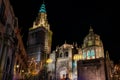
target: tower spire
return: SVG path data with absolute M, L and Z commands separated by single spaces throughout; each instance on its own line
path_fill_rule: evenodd
M 43 1 L 43 2 L 40 8 L 39 12 L 42 13 L 46 13 L 45 3 L 44 0 Z
M 93 29 L 91 25 L 90 24 L 90 28 L 89 32 L 93 32 Z

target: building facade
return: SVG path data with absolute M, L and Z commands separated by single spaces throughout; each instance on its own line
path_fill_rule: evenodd
M 16 19 L 17 19 L 14 14 L 14 12 L 10 3 L 9 0 L 0 0 L 0 79 L 5 80 L 12 80 L 13 76 L 13 70 L 14 72 L 13 68 L 14 64 L 15 54 L 17 43 L 17 39 L 14 32 L 15 27 L 17 27 L 15 21 L 16 23 Z
M 108 50 L 105 54 L 104 51 L 104 49 L 102 41 L 100 38 L 100 36 L 94 33 L 92 28 L 90 27 L 89 33 L 84 39 L 82 47 L 78 47 L 77 44 L 71 45 L 66 43 L 61 46 L 56 48 L 56 50 L 51 53 L 50 58 L 52 61 L 52 63 L 49 63 L 48 66 L 48 71 L 51 71 L 53 75 L 53 78 L 55 75 L 56 80 L 58 79 L 58 80 L 62 78 L 63 76 L 63 74 L 69 74 L 69 78 L 72 80 L 112 80 L 113 64 L 114 63 L 110 60 Z
M 110 73 L 106 71 L 111 71 L 112 68 L 110 66 L 108 67 L 106 66 L 112 64 L 110 63 L 106 63 L 108 59 L 109 58 L 106 58 L 104 51 L 103 43 L 102 42 L 99 35 L 98 35 L 94 33 L 92 28 L 90 28 L 89 33 L 84 39 L 82 47 L 81 51 L 82 50 L 81 56 L 82 56 L 81 60 L 78 61 L 78 79 L 81 80 L 112 80 L 108 77 L 111 75 L 107 73 Z
M 34 22 L 33 23 L 33 27 L 32 27 L 29 29 L 28 38 L 27 50 L 30 60 L 31 61 L 31 60 L 35 60 L 36 64 L 36 66 L 37 72 L 38 72 L 43 69 L 43 67 L 45 64 L 47 57 L 48 53 L 49 55 L 51 51 L 52 37 L 52 31 L 50 30 L 50 26 L 47 19 L 47 14 L 45 6 L 45 4 L 43 3 L 40 8 L 38 15 L 38 16 Z M 30 63 L 30 64 L 31 65 L 33 63 Z
M 17 16 L 16 18 L 12 7 L 9 1 L 10 0 L 0 0 L 0 79 L 3 80 L 13 80 L 15 75 L 15 69 L 17 68 L 16 64 L 15 66 L 16 61 L 20 61 L 20 60 L 16 60 L 16 58 L 21 59 L 21 63 L 22 64 L 18 66 L 20 69 L 19 69 L 21 73 L 21 69 L 26 68 L 27 67 L 22 65 L 25 64 L 26 66 L 26 62 L 27 60 L 26 55 L 23 43 L 22 42 L 22 38 L 19 37 L 21 37 L 20 32 L 18 33 L 17 34 L 16 29 L 18 29 L 18 21 Z M 20 48 L 24 50 L 23 52 L 19 52 L 18 54 L 18 51 Z M 20 47 L 17 46 L 20 45 Z
M 52 76 L 51 74 L 52 78 L 56 78 L 56 80 L 59 80 L 63 78 L 63 75 L 67 76 L 65 75 L 68 74 L 70 79 L 73 80 L 77 80 L 77 64 L 73 57 L 75 54 L 78 54 L 78 49 L 79 51 L 78 47 L 73 44 L 69 44 L 65 42 L 62 46 L 59 46 L 55 49 L 57 50 L 55 50 L 50 54 L 50 58 L 52 61 L 52 63 L 48 63 L 48 72 L 49 70 L 52 74 Z
M 15 80 L 26 79 L 27 78 L 28 68 L 28 56 L 25 48 L 23 42 L 22 37 L 20 33 L 20 29 L 17 27 L 16 26 L 15 31 L 14 29 L 17 38 L 17 42 L 18 41 L 15 53 L 14 67 L 14 75 L 13 80 Z
M 110 80 L 120 80 L 120 61 L 119 63 L 115 64 L 113 70 L 112 79 Z

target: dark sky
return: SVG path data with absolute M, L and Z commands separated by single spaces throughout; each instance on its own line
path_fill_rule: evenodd
M 119 25 L 116 26 L 116 20 L 112 18 L 115 17 L 115 12 L 112 10 L 114 10 L 111 5 L 111 2 L 95 1 L 87 0 L 89 1 L 83 0 L 44 0 L 46 6 L 48 21 L 50 25 L 52 32 L 53 30 L 53 35 L 52 50 L 55 49 L 56 46 L 59 45 L 61 46 L 65 41 L 66 39 L 66 42 L 72 44 L 70 43 L 77 42 L 80 47 L 83 42 L 84 37 L 88 34 L 90 26 L 91 25 L 94 30 L 95 33 L 98 34 L 103 42 L 105 52 L 107 49 L 110 55 L 110 58 L 116 62 L 120 59 L 119 54 L 120 46 L 119 48 L 120 42 L 119 35 L 119 31 L 118 27 Z M 43 2 L 43 0 L 27 0 L 29 2 L 25 2 L 26 0 L 11 0 L 11 3 L 13 7 L 15 15 L 19 18 L 18 19 L 19 27 L 22 29 L 23 39 L 26 46 L 26 37 L 28 33 L 28 28 L 32 27 L 33 23 L 33 22 L 36 18 L 38 14 L 40 7 Z M 114 15 L 113 14 L 114 12 Z

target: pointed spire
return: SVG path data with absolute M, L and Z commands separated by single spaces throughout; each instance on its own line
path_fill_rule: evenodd
M 109 53 L 110 52 L 106 51 L 106 58 L 110 59 L 109 58 Z
M 46 9 L 45 6 L 44 2 L 45 3 L 44 0 L 43 0 L 43 4 L 41 6 L 39 12 L 42 13 L 46 13 Z
M 89 32 L 93 32 L 93 29 L 91 25 L 90 26 Z

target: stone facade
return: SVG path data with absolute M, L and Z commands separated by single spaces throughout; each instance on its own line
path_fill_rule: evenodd
M 18 22 L 17 17 L 15 17 L 13 9 L 9 1 L 10 0 L 0 0 L 0 79 L 5 80 L 13 80 L 15 68 L 16 68 L 15 61 L 17 61 L 16 58 L 22 59 L 21 60 L 21 65 L 18 66 L 20 66 L 24 64 L 26 64 L 26 54 L 25 52 L 21 52 L 18 54 L 16 54 L 18 49 L 20 49 L 20 48 L 24 49 L 24 45 L 22 43 L 22 39 L 19 38 L 20 37 L 21 37 L 20 33 L 18 33 L 16 33 L 16 28 L 18 28 Z M 20 70 L 21 71 L 21 69 L 26 68 L 26 66 L 22 66 L 22 67 Z M 18 48 L 18 44 L 19 44 L 23 45 Z M 18 38 L 18 34 L 19 34 L 19 36 Z
M 82 51 L 81 55 L 82 57 L 78 62 L 78 79 L 87 80 L 111 80 L 110 78 L 110 74 L 109 74 L 112 69 L 111 65 L 113 64 L 108 62 L 112 60 L 108 59 L 109 55 L 108 57 L 108 52 L 107 54 L 107 58 L 106 55 L 104 52 L 103 44 L 100 38 L 100 36 L 94 33 L 92 28 L 90 27 L 89 33 L 84 39 L 83 44 L 81 49 Z
M 77 79 L 77 64 L 73 59 L 74 54 L 75 54 L 79 53 L 77 51 L 77 49 L 74 44 L 68 44 L 65 42 L 62 46 L 55 48 L 57 49 L 50 54 L 50 59 L 52 59 L 52 63 L 48 64 L 48 71 L 51 71 L 53 73 L 52 77 L 58 79 L 56 80 L 62 79 L 63 75 L 69 74 L 70 79 L 78 80 Z
M 15 25 L 16 18 L 13 11 L 12 6 L 10 4 L 9 0 L 0 0 L 0 79 L 5 80 L 12 80 L 13 74 L 13 68 L 14 64 L 15 54 L 17 43 L 17 39 L 14 32 L 14 28 L 18 26 Z
M 64 43 L 62 46 L 56 48 L 56 50 L 51 53 L 50 57 L 53 61 L 52 63 L 48 64 L 48 70 L 54 73 L 52 74 L 56 76 L 55 78 L 59 79 L 63 77 L 61 76 L 68 73 L 71 80 L 111 80 L 111 76 L 113 67 L 112 61 L 110 60 L 109 55 L 108 53 L 104 53 L 103 43 L 102 42 L 99 35 L 98 35 L 94 33 L 92 28 L 90 27 L 89 33 L 84 39 L 82 47 L 78 47 L 77 44 L 72 44 L 72 45 Z
M 16 49 L 15 56 L 14 69 L 14 78 L 15 80 L 18 79 L 26 79 L 27 75 L 26 75 L 28 72 L 28 56 L 25 48 L 23 42 L 22 37 L 20 33 L 20 29 L 16 27 L 15 30 L 15 32 L 18 42 Z

